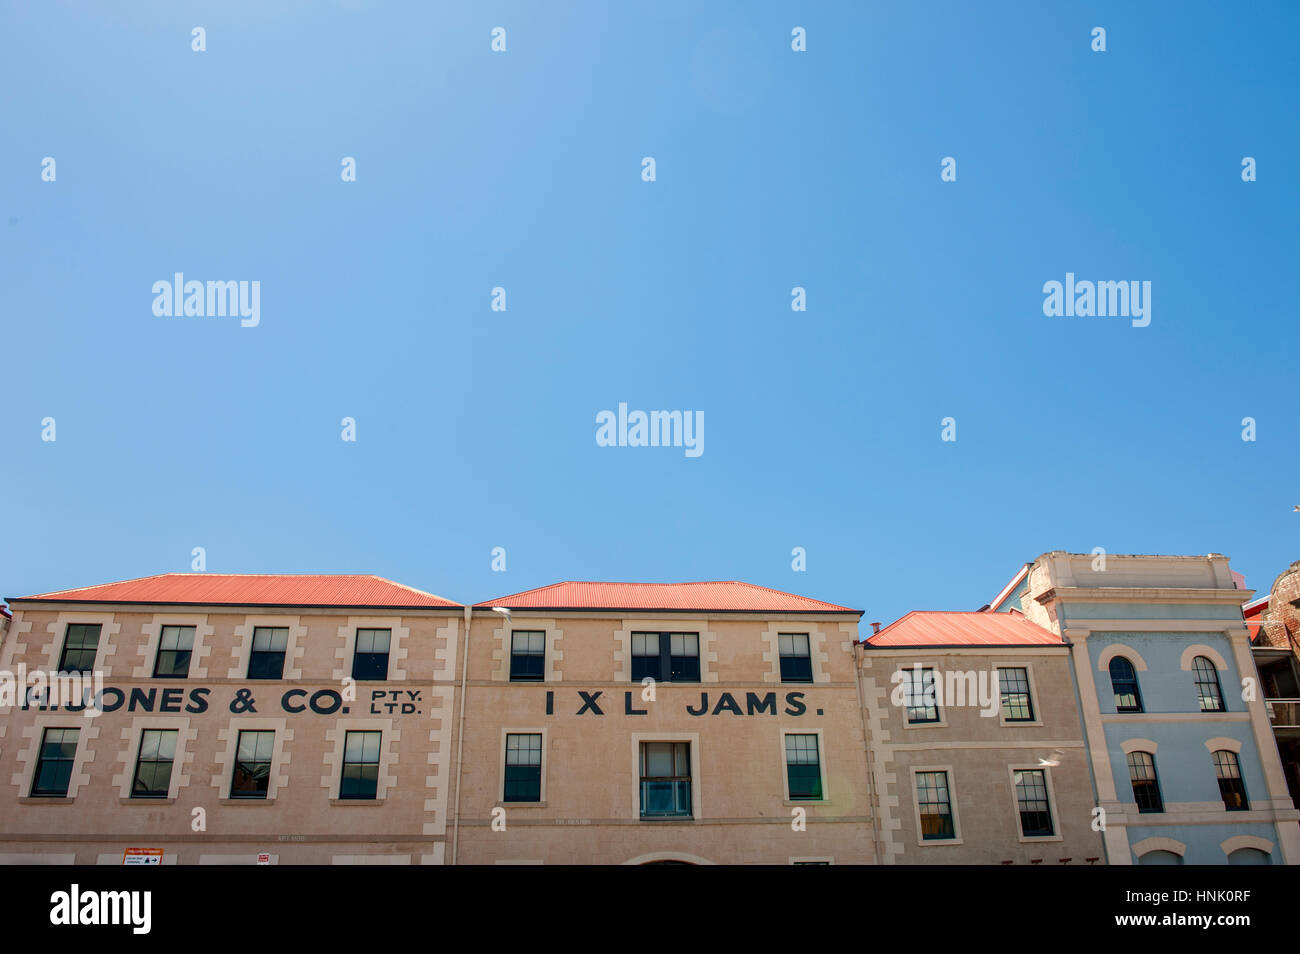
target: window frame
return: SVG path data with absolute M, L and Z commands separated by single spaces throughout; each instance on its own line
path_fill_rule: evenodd
M 289 625 L 279 626 L 254 625 L 249 640 L 249 655 L 248 664 L 245 671 L 245 678 L 250 680 L 284 681 L 284 670 L 289 647 L 291 627 Z M 258 633 L 264 631 L 284 631 L 284 648 L 280 650 L 257 650 Z M 254 664 L 259 656 L 278 656 L 279 660 L 278 674 L 270 675 L 254 674 Z
M 343 729 L 340 761 L 338 799 L 342 801 L 357 802 L 370 802 L 379 801 L 380 773 L 384 758 L 384 733 L 382 729 Z M 369 766 L 374 765 L 374 791 L 370 794 L 345 794 L 345 784 L 349 766 Z M 378 736 L 377 752 L 374 761 L 348 761 L 348 740 L 353 735 Z M 362 755 L 364 755 L 365 740 L 362 740 Z
M 276 729 L 238 728 L 236 732 L 234 753 L 232 763 L 230 781 L 227 798 L 243 801 L 265 801 L 270 800 L 271 777 L 275 766 L 276 744 Z M 250 794 L 239 792 L 236 788 L 236 780 L 242 764 L 265 765 L 265 787 L 260 793 Z M 247 735 L 270 736 L 270 750 L 265 760 L 259 759 L 249 762 L 242 761 L 240 753 L 243 737 Z
M 659 631 L 644 629 L 630 630 L 628 646 L 630 682 L 640 683 L 648 677 L 657 683 L 678 684 L 700 684 L 702 680 L 700 656 L 701 639 L 699 631 L 676 630 L 672 631 Z M 672 643 L 675 637 L 693 637 L 695 645 L 695 654 L 673 656 Z M 636 654 L 637 637 L 655 636 L 657 640 L 657 651 L 656 655 Z M 694 678 L 675 678 L 674 659 L 694 660 Z M 646 672 L 643 662 L 639 676 L 637 660 L 657 660 L 655 667 L 656 672 Z
M 51 725 L 42 728 L 36 751 L 36 758 L 27 797 L 36 798 L 68 798 L 80 744 L 80 728 L 74 727 Z M 71 757 L 66 758 L 46 759 L 45 748 L 51 731 L 75 733 Z M 52 790 L 38 791 L 42 769 L 47 763 L 57 763 L 61 765 L 67 762 L 67 775 L 61 792 Z M 68 743 L 62 737 L 56 744 L 62 747 Z
M 807 632 L 778 632 L 777 636 L 778 650 L 778 666 L 781 684 L 813 684 L 815 675 L 813 669 L 811 633 Z M 804 679 L 801 674 L 787 674 L 787 659 L 802 661 L 806 666 L 808 675 Z M 800 654 L 794 651 L 797 647 L 794 641 L 802 638 L 806 653 Z M 782 642 L 787 639 L 792 640 L 790 655 L 784 652 Z
M 1001 724 L 1011 726 L 1034 726 L 1043 724 L 1036 696 L 1036 686 L 1032 666 L 1026 663 L 1020 665 L 996 666 L 999 692 L 999 718 Z M 1005 692 L 1002 687 L 1002 675 L 1004 671 L 1018 671 L 1023 673 L 1025 682 L 1023 693 L 1028 711 L 1028 716 L 1024 718 L 1010 718 L 1006 714 Z
M 1018 765 L 1014 764 L 1007 767 L 1019 841 L 1028 843 L 1062 841 L 1064 836 L 1060 826 L 1060 818 L 1056 805 L 1054 784 L 1050 767 L 1034 765 Z M 1027 774 L 1035 774 L 1041 777 L 1043 785 L 1043 800 L 1046 804 L 1046 811 L 1051 829 L 1050 833 L 1027 834 L 1024 827 L 1023 808 L 1015 777 Z
M 508 679 L 512 682 L 544 682 L 546 677 L 547 632 L 543 630 L 512 629 L 510 633 L 510 658 Z M 515 645 L 516 638 L 521 636 L 528 637 L 531 644 L 533 637 L 540 637 L 541 643 L 541 653 L 531 652 L 531 645 L 526 652 L 517 652 Z M 538 670 L 536 674 L 521 672 L 516 671 L 516 658 L 525 659 L 536 659 L 540 660 L 537 666 Z
M 181 730 L 174 728 L 145 726 L 140 729 L 136 749 L 133 772 L 129 782 L 130 799 L 155 800 L 170 798 L 175 779 L 176 765 L 176 755 L 182 744 Z M 141 766 L 147 763 L 144 757 L 146 738 L 151 732 L 163 736 L 170 734 L 173 738 L 172 753 L 169 759 L 152 758 L 147 761 L 151 765 L 168 764 L 167 787 L 160 793 L 152 791 L 142 793 L 138 791 Z
M 1230 812 L 1250 810 L 1250 803 L 1241 766 L 1239 753 L 1235 752 L 1230 749 L 1216 749 L 1211 753 L 1216 775 L 1216 779 L 1225 810 Z M 1240 804 L 1234 807 L 1229 802 L 1229 792 L 1225 790 L 1224 782 L 1235 781 Z M 1236 771 L 1235 777 L 1225 777 L 1222 773 L 1223 765 L 1220 759 L 1221 754 L 1231 757 L 1232 768 Z
M 647 737 L 635 743 L 637 762 L 637 790 L 638 818 L 642 821 L 695 821 L 696 803 L 695 773 L 698 764 L 694 741 L 685 739 Z M 668 813 L 646 813 L 645 785 L 656 781 L 677 784 L 686 782 L 687 810 Z M 672 755 L 674 774 L 666 776 L 647 774 L 648 764 L 646 747 L 652 745 L 669 745 L 673 747 Z M 685 775 L 677 774 L 679 755 L 677 746 L 684 746 Z
M 352 645 L 353 653 L 351 672 L 352 679 L 356 682 L 389 682 L 394 633 L 392 627 L 378 626 L 355 626 Z M 386 650 L 381 654 L 371 650 L 363 652 L 360 648 L 362 633 L 388 633 Z M 384 660 L 383 675 L 359 674 L 358 669 L 363 656 L 372 659 L 382 656 Z
M 501 787 L 498 800 L 502 803 L 516 806 L 537 805 L 545 805 L 546 732 L 538 729 L 530 730 L 507 729 L 502 731 L 502 743 L 503 747 L 502 758 Z M 511 738 L 537 738 L 536 789 L 536 798 L 511 798 L 509 794 L 510 780 L 510 742 Z
M 1107 670 L 1111 685 L 1112 697 L 1112 703 L 1116 713 L 1145 713 L 1137 667 L 1130 658 L 1120 652 L 1108 659 Z M 1135 703 L 1131 706 L 1120 706 L 1119 699 L 1121 693 L 1117 685 L 1115 670 L 1117 664 L 1127 665 L 1132 675 L 1119 680 L 1125 684 L 1132 683 L 1132 693 Z
M 917 845 L 922 847 L 960 845 L 964 844 L 958 807 L 958 793 L 954 770 L 951 765 L 920 765 L 911 767 L 911 792 Z M 951 837 L 926 837 L 924 829 L 920 783 L 921 775 L 943 775 L 947 797 L 948 817 L 952 832 Z
M 780 734 L 783 771 L 785 782 L 785 800 L 787 804 L 796 803 L 814 803 L 827 804 L 830 800 L 827 788 L 827 774 L 824 743 L 822 730 L 783 729 Z M 789 760 L 790 752 L 788 740 L 792 737 L 804 737 L 813 739 L 817 761 L 817 795 L 795 795 L 791 788 L 790 771 L 792 764 Z
M 1226 700 L 1222 691 L 1218 668 L 1212 659 L 1204 655 L 1196 655 L 1193 660 L 1191 669 L 1198 700 L 1199 711 L 1205 713 L 1222 713 L 1227 711 Z M 1207 686 L 1213 690 L 1213 701 L 1218 704 L 1210 709 L 1206 707 L 1206 695 L 1204 690 Z M 1203 678 L 1207 675 L 1199 668 L 1202 662 L 1209 668 L 1209 679 Z
M 913 706 L 908 704 L 909 699 L 913 698 L 912 676 L 918 675 L 916 665 L 904 667 L 899 670 L 904 673 L 904 703 L 902 708 L 906 727 L 910 728 L 946 726 L 945 715 L 945 707 L 939 704 L 938 673 L 937 667 L 924 665 L 919 666 L 923 692 L 925 677 L 928 673 L 934 687 L 934 701 L 933 705 Z M 912 709 L 934 710 L 934 718 L 913 719 Z
M 194 648 L 198 638 L 198 626 L 191 623 L 160 623 L 159 633 L 152 674 L 153 679 L 187 679 L 194 663 Z M 179 649 L 180 637 L 177 637 L 178 649 L 166 649 L 164 646 L 169 630 L 182 631 L 189 630 L 189 648 Z M 164 654 L 171 656 L 172 672 L 160 672 Z M 179 671 L 177 664 L 179 658 L 183 653 L 185 657 L 184 671 Z
M 101 641 L 103 637 L 103 624 L 78 621 L 67 621 L 65 625 L 64 638 L 55 669 L 56 672 L 80 673 L 94 673 L 99 655 Z M 67 668 L 65 664 L 69 650 L 84 654 L 87 650 L 84 644 L 73 649 L 68 644 L 73 626 L 85 629 L 92 628 L 96 630 L 95 636 L 94 649 L 89 651 L 91 656 L 90 665 L 74 669 Z
M 1139 814 L 1165 814 L 1165 808 L 1162 789 L 1160 785 L 1158 767 L 1155 760 L 1155 753 L 1139 748 L 1125 753 L 1131 791 Z M 1150 764 L 1151 778 L 1141 780 L 1151 783 L 1151 787 L 1154 792 L 1154 808 L 1143 808 L 1143 799 L 1139 797 L 1133 773 L 1135 767 L 1133 763 L 1134 756 L 1143 756 Z

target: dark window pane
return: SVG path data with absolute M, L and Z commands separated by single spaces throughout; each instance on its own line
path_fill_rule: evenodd
M 1120 712 L 1142 712 L 1143 708 L 1135 670 L 1131 662 L 1122 656 L 1117 656 L 1110 661 L 1109 670 L 1116 709 Z
M 31 796 L 52 797 L 66 797 L 75 756 L 79 729 L 50 728 L 45 730 L 40 748 L 31 792 Z
M 89 672 L 93 670 L 101 629 L 100 624 L 68 624 L 64 644 L 58 667 L 59 671 L 70 672 Z
M 1219 682 L 1217 670 L 1211 660 L 1203 656 L 1197 656 L 1194 661 L 1194 676 L 1201 711 L 1224 711 L 1225 707 Z
M 1002 716 L 1005 721 L 1034 721 L 1034 716 L 1027 668 L 999 668 Z

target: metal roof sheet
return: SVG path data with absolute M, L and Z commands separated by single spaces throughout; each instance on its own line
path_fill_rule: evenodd
M 739 581 L 716 581 L 673 583 L 648 583 L 565 581 L 476 604 L 476 607 L 487 607 L 604 610 L 683 610 L 706 611 L 861 613 L 847 607 Z
M 1063 645 L 1061 638 L 1054 633 L 1027 620 L 1022 614 L 1014 613 L 925 611 L 912 611 L 867 639 L 868 646 L 882 648 L 912 646 L 960 646 Z
M 50 592 L 12 599 L 39 601 L 160 604 L 313 606 L 414 608 L 433 607 L 456 607 L 461 604 L 373 575 L 322 575 L 167 573 L 130 580 Z

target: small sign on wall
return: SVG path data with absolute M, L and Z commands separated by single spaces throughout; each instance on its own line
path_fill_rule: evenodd
M 271 862 L 270 853 L 259 853 L 257 856 L 257 865 L 269 865 Z
M 128 848 L 124 850 L 123 865 L 161 865 L 164 852 L 163 849 L 145 848 Z

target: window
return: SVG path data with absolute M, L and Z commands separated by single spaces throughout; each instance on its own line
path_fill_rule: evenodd
M 1238 756 L 1230 750 L 1217 750 L 1213 754 L 1219 787 L 1226 811 L 1249 811 L 1249 805 L 1241 774 Z
M 633 632 L 632 637 L 632 681 L 639 682 L 648 677 L 657 681 L 700 682 L 699 639 L 697 633 L 669 633 Z
M 542 734 L 506 734 L 506 758 L 503 801 L 508 802 L 539 802 L 541 798 L 541 780 Z
M 1046 776 L 1042 770 L 1015 770 L 1014 779 L 1022 836 L 1027 837 L 1041 837 L 1055 835 L 1048 794 Z
M 818 737 L 814 734 L 786 734 L 785 742 L 789 799 L 819 800 L 823 798 L 819 754 Z
M 1109 662 L 1109 671 L 1117 712 L 1143 712 L 1143 708 L 1135 670 L 1131 662 L 1123 656 L 1116 656 Z
M 641 742 L 640 747 L 640 806 L 642 818 L 692 817 L 692 803 L 689 742 Z
M 942 771 L 916 773 L 917 800 L 920 818 L 922 840 L 946 840 L 955 839 L 955 829 L 947 773 Z
M 65 640 L 58 666 L 59 672 L 91 672 L 94 666 L 101 630 L 100 624 L 68 624 L 65 636 Z
M 778 634 L 781 682 L 813 682 L 809 638 L 808 634 Z
M 143 730 L 131 794 L 131 798 L 166 798 L 169 793 L 172 770 L 178 734 L 177 730 Z
M 1002 718 L 1008 722 L 1034 722 L 1034 713 L 1031 696 L 1027 668 L 999 668 Z
M 368 629 L 358 628 L 356 636 L 353 671 L 353 678 L 357 680 L 385 680 L 388 675 L 388 663 L 391 635 L 391 629 Z
M 1220 712 L 1225 710 L 1217 670 L 1212 661 L 1202 655 L 1194 658 L 1193 668 L 1195 681 L 1201 712 Z
M 545 642 L 545 632 L 512 632 L 510 681 L 541 681 L 544 676 Z
M 248 669 L 248 679 L 270 679 L 277 680 L 282 678 L 288 637 L 288 627 L 254 627 L 252 646 Z
M 1150 753 L 1139 751 L 1128 753 L 1127 758 L 1133 794 L 1140 813 L 1163 813 L 1163 804 L 1153 757 Z
M 904 676 L 904 698 L 908 724 L 936 723 L 940 721 L 940 713 L 936 702 L 935 673 L 933 669 L 914 667 L 902 671 Z
M 80 730 L 73 728 L 47 728 L 44 732 L 39 751 L 30 795 L 42 797 L 66 797 L 68 791 Z
M 345 736 L 344 755 L 339 798 L 344 799 L 377 799 L 377 793 L 381 738 L 381 731 L 348 731 Z
M 239 731 L 236 757 L 230 793 L 230 798 L 267 799 L 274 746 L 275 731 L 267 730 L 246 731 Z
M 190 626 L 163 625 L 153 676 L 157 678 L 186 678 L 188 674 L 196 627 Z

